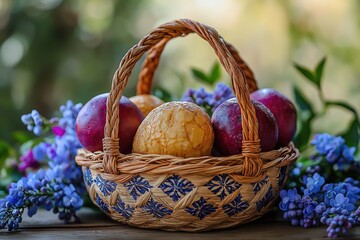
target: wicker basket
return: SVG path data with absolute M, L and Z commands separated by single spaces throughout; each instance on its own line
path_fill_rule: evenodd
M 260 217 L 271 209 L 286 179 L 289 165 L 297 159 L 299 153 L 292 143 L 283 148 L 267 152 L 260 152 L 257 121 L 253 105 L 250 102 L 250 92 L 257 89 L 256 82 L 251 71 L 241 59 L 235 49 L 223 40 L 213 28 L 185 18 L 162 25 L 153 31 L 127 52 L 114 75 L 111 90 L 107 104 L 107 119 L 103 144 L 104 152 L 90 152 L 84 149 L 79 150 L 76 161 L 82 168 L 87 189 L 92 200 L 101 210 L 115 220 L 135 227 L 185 231 L 201 231 L 224 228 L 248 222 Z M 244 142 L 242 154 L 225 157 L 208 156 L 185 158 L 167 155 L 145 154 L 123 154 L 119 153 L 118 124 L 118 104 L 133 67 L 145 52 L 149 51 L 140 75 L 138 86 L 138 94 L 146 94 L 150 93 L 152 79 L 162 51 L 168 41 L 173 38 L 187 35 L 194 32 L 208 42 L 214 50 L 231 79 L 234 92 L 243 113 L 242 122 Z

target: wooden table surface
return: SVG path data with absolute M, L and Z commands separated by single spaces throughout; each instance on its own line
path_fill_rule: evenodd
M 254 222 L 229 229 L 199 233 L 173 232 L 169 232 L 158 230 L 151 230 L 134 228 L 120 224 L 111 220 L 106 216 L 98 212 L 91 209 L 82 209 L 79 213 L 82 222 L 77 224 L 65 224 L 58 220 L 56 215 L 45 211 L 40 211 L 32 218 L 24 217 L 20 230 L 13 232 L 8 232 L 5 230 L 0 230 L 0 240 L 11 239 L 21 240 L 26 239 L 57 240 L 58 239 L 82 239 L 86 240 L 93 239 L 105 240 L 116 239 L 138 240 L 142 239 L 165 240 L 176 240 L 181 239 L 190 240 L 194 239 L 205 240 L 250 239 L 291 239 L 326 239 L 326 227 L 320 227 L 305 229 L 298 227 L 293 227 L 286 222 L 280 222 L 276 216 L 270 214 Z M 351 230 L 350 235 L 344 239 L 360 239 L 360 226 Z

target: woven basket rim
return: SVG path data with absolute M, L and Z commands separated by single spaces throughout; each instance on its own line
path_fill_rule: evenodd
M 208 156 L 192 157 L 188 158 L 169 155 L 151 154 L 141 154 L 133 153 L 120 155 L 117 160 L 116 165 L 118 171 L 117 174 L 109 174 L 105 172 L 102 164 L 103 162 L 104 154 L 102 151 L 92 152 L 85 149 L 79 149 L 78 154 L 75 159 L 78 165 L 95 169 L 107 175 L 107 179 L 113 179 L 123 174 L 128 175 L 125 179 L 130 179 L 134 176 L 140 174 L 146 174 L 159 175 L 164 174 L 189 175 L 194 174 L 206 176 L 212 175 L 227 174 L 235 175 L 233 178 L 240 182 L 255 182 L 262 178 L 270 168 L 287 166 L 293 163 L 299 157 L 299 152 L 291 141 L 288 146 L 275 150 L 260 153 L 260 158 L 263 165 L 262 172 L 257 176 L 248 177 L 242 174 L 242 170 L 244 166 L 244 156 L 241 154 L 222 157 L 212 156 Z

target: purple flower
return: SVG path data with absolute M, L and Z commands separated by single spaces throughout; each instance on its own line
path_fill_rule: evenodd
M 26 170 L 30 168 L 33 169 L 38 169 L 40 166 L 39 162 L 34 158 L 34 155 L 33 150 L 29 149 L 25 154 L 20 157 L 20 162 L 18 166 L 18 170 L 21 172 L 25 172 Z
M 61 136 L 60 137 L 64 135 L 66 131 L 65 130 L 65 129 L 59 126 L 53 126 L 52 129 L 53 134 L 57 136 Z
M 230 88 L 226 85 L 222 83 L 218 83 L 212 93 L 208 92 L 203 88 L 201 88 L 197 90 L 192 89 L 188 89 L 184 94 L 181 99 L 181 101 L 183 101 L 195 103 L 201 107 L 211 116 L 214 110 L 223 102 L 229 99 L 234 97 L 233 92 L 232 94 L 232 89 Z

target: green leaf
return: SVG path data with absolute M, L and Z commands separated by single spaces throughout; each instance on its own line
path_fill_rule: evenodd
M 6 188 L 2 189 L 0 187 L 0 199 L 5 198 L 7 196 L 6 191 L 5 193 Z
M 342 136 L 345 140 L 348 145 L 357 147 L 359 143 L 360 131 L 359 133 L 360 127 L 360 119 L 358 114 L 355 108 L 349 104 L 345 102 L 341 101 L 327 101 L 325 102 L 326 106 L 335 106 L 343 108 L 347 110 L 353 114 L 353 119 L 349 125 L 349 126 L 346 131 L 342 134 L 341 133 Z
M 350 123 L 346 131 L 340 135 L 345 139 L 346 144 L 350 146 L 354 146 L 357 147 L 359 143 L 359 122 L 354 118 Z
M 16 142 L 20 143 L 21 144 L 26 142 L 32 139 L 33 137 L 34 139 L 34 135 L 27 131 L 14 131 L 12 134 L 12 136 Z
M 301 121 L 301 125 L 293 141 L 296 147 L 301 151 L 306 147 L 309 141 L 311 134 L 311 126 L 312 118 L 304 120 Z
M 294 63 L 295 68 L 304 76 L 318 87 L 320 87 L 319 84 L 318 79 L 317 81 L 316 73 L 314 73 L 314 72 L 310 70 L 305 67 L 298 64 Z
M 298 87 L 294 86 L 293 89 L 293 93 L 295 98 L 295 102 L 298 107 L 299 111 L 300 109 L 300 114 L 303 119 L 309 119 L 314 117 L 315 115 L 313 108 L 310 102 L 305 96 L 302 92 Z
M 322 76 L 323 75 L 323 71 L 326 61 L 326 57 L 323 57 L 318 64 L 315 70 L 316 76 L 316 81 L 320 89 Z
M 195 68 L 191 68 L 192 75 L 196 78 L 195 79 L 202 81 L 206 83 L 210 83 L 211 85 L 211 79 L 208 78 L 204 72 L 200 70 Z
M 217 62 L 215 62 L 211 70 L 209 77 L 209 79 L 211 82 L 213 84 L 219 80 L 221 76 L 221 71 L 220 64 Z
M 0 170 L 1 170 L 5 162 L 9 156 L 10 154 L 11 148 L 5 141 L 1 140 L 0 141 Z
M 161 87 L 156 87 L 155 89 L 154 87 L 153 94 L 165 102 L 173 101 L 175 98 L 169 91 Z
M 341 101 L 329 101 L 329 100 L 324 103 L 328 106 L 336 106 L 341 107 L 353 113 L 354 116 L 357 121 L 359 122 L 359 117 L 357 112 L 356 109 L 349 104 L 345 102 Z

